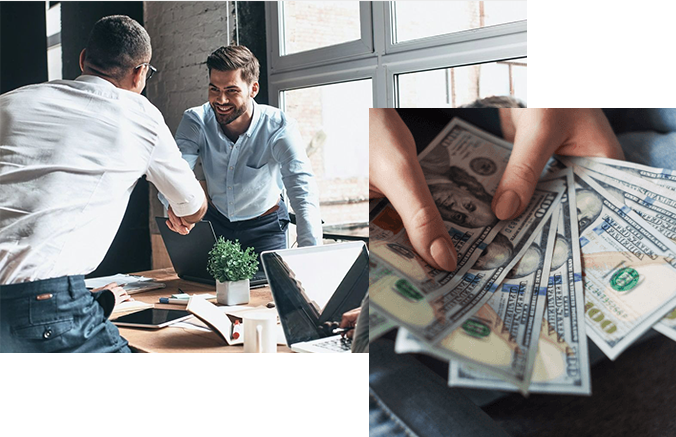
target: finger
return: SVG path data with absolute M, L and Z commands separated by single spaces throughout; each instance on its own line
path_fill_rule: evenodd
M 392 183 L 388 185 L 385 194 L 401 218 L 411 243 L 418 254 L 428 263 L 438 269 L 452 271 L 457 267 L 457 255 L 451 239 L 431 195 L 418 161 L 417 160 L 406 164 L 399 171 L 400 176 L 392 179 Z
M 168 213 L 169 219 L 174 226 L 174 227 L 177 231 L 182 229 L 183 228 L 183 224 L 181 218 L 178 217 L 173 211 L 171 207 L 168 208 Z
M 347 317 L 346 316 L 342 316 L 340 324 L 339 323 L 339 328 L 344 328 L 349 326 L 349 321 Z
M 347 331 L 345 334 L 345 336 L 351 339 L 353 338 L 354 332 L 354 328 L 353 330 Z
M 621 146 L 608 120 L 602 110 L 598 109 L 585 109 L 583 110 L 567 110 L 570 111 L 577 111 L 571 113 L 574 117 L 574 121 L 576 128 L 576 133 L 569 143 L 565 144 L 555 152 L 562 155 L 601 157 L 613 159 L 624 160 L 624 154 Z
M 182 235 L 184 235 L 188 233 L 186 230 L 179 226 L 174 225 L 170 220 L 167 220 L 166 223 L 170 230 L 171 230 Z
M 493 211 L 500 220 L 510 220 L 519 216 L 525 209 L 531 198 L 538 181 L 546 163 L 556 149 L 563 141 L 560 130 L 547 126 L 539 126 L 535 128 L 517 129 L 514 146 L 510 157 L 493 199 L 492 206 Z
M 370 146 L 370 161 L 369 166 L 370 180 L 378 182 L 370 186 L 371 192 L 376 190 L 386 196 L 400 216 L 413 247 L 422 258 L 436 269 L 451 271 L 455 269 L 457 264 L 457 255 L 451 239 L 433 200 L 416 156 L 415 143 L 409 130 L 394 110 L 378 109 L 369 111 L 370 121 L 369 138 Z M 379 118 L 385 116 L 385 121 Z

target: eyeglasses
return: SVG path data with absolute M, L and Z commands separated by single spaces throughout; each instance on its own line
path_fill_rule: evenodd
M 156 74 L 157 70 L 157 69 L 148 63 L 142 63 L 135 67 L 134 69 L 137 69 L 144 66 L 147 66 L 148 68 L 146 79 L 147 80 L 151 79 L 155 72 Z

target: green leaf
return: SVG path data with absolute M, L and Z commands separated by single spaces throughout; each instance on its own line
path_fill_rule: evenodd
M 209 253 L 209 258 L 207 268 L 208 272 L 217 280 L 221 282 L 232 281 L 237 281 L 252 278 L 258 268 L 258 260 L 252 246 L 243 250 L 238 240 L 233 241 L 227 240 L 220 236 L 212 249 Z

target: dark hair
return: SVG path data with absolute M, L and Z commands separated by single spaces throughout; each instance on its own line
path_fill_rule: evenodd
M 152 53 L 150 38 L 145 29 L 136 21 L 127 16 L 122 15 L 106 16 L 96 22 L 90 34 L 85 53 L 85 62 L 93 69 L 119 80 L 123 78 L 129 70 L 142 63 L 149 61 Z
M 232 71 L 240 68 L 242 79 L 249 84 L 258 81 L 259 77 L 259 61 L 247 47 L 239 45 L 222 46 L 212 53 L 207 60 L 207 64 L 210 74 L 212 69 L 220 71 Z
M 509 96 L 493 96 L 480 99 L 476 100 L 468 104 L 460 106 L 462 108 L 524 108 L 526 107 L 523 102 L 513 97 Z

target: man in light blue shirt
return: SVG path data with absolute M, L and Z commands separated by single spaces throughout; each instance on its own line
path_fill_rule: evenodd
M 243 248 L 253 247 L 256 253 L 286 247 L 286 229 L 289 219 L 287 208 L 280 194 L 285 186 L 292 207 L 296 214 L 298 241 L 299 246 L 321 245 L 322 232 L 317 185 L 296 123 L 277 108 L 257 104 L 254 99 L 258 92 L 259 62 L 245 46 L 220 47 L 208 57 L 209 81 L 208 103 L 186 110 L 176 133 L 176 141 L 184 159 L 194 168 L 197 158 L 202 160 L 210 206 L 204 219 L 212 222 L 216 234 L 231 240 L 239 239 Z

